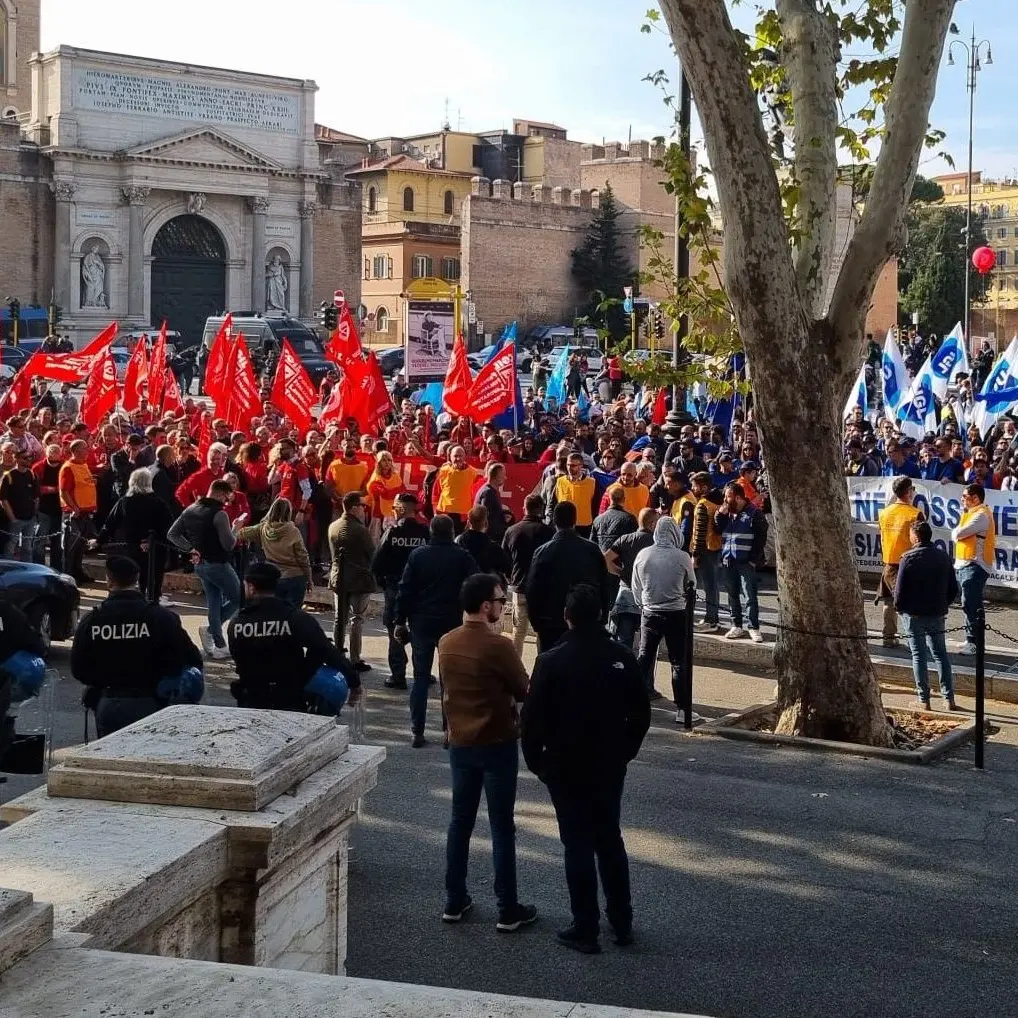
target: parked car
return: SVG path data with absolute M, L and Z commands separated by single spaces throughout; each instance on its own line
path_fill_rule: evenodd
M 401 346 L 385 348 L 376 354 L 383 376 L 387 378 L 392 378 L 404 369 L 405 363 L 405 348 Z
M 0 350 L 0 377 L 11 379 L 16 373 L 28 360 L 30 353 L 21 346 L 16 347 L 5 343 Z
M 46 566 L 0 558 L 0 600 L 19 607 L 38 631 L 47 650 L 53 640 L 67 640 L 72 637 L 77 624 L 80 596 L 74 577 L 53 570 Z
M 569 344 L 570 354 L 575 353 L 581 356 L 586 356 L 588 363 L 587 376 L 593 376 L 600 372 L 602 364 L 602 353 L 598 348 L 587 346 L 576 346 Z M 552 348 L 546 356 L 550 369 L 553 371 L 566 347 L 561 345 Z
M 243 334 L 256 372 L 260 372 L 264 364 L 280 350 L 283 339 L 288 339 L 296 354 L 307 371 L 313 383 L 317 386 L 334 365 L 326 359 L 321 341 L 315 332 L 298 320 L 283 314 L 268 313 L 264 315 L 234 315 L 232 323 L 234 336 Z M 211 316 L 206 321 L 198 362 L 198 376 L 203 380 L 209 351 L 213 341 L 223 323 L 224 316 Z
M 132 355 L 132 352 L 123 347 L 110 347 L 110 353 L 115 363 L 118 382 L 123 383 L 126 375 L 127 367 Z

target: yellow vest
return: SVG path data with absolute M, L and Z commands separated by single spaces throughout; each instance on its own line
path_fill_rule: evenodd
M 913 506 L 895 502 L 883 509 L 879 514 L 879 523 L 883 560 L 886 565 L 898 565 L 902 557 L 911 547 L 909 534 L 911 525 L 922 514 L 920 510 Z
M 649 490 L 646 485 L 639 484 L 628 488 L 617 481 L 606 490 L 609 506 L 611 502 L 611 493 L 617 489 L 621 489 L 625 494 L 624 509 L 637 517 L 641 511 L 649 505 Z
M 719 506 L 705 497 L 696 502 L 696 508 L 704 507 L 707 521 L 707 531 L 705 540 L 707 550 L 711 552 L 720 551 L 722 547 L 723 539 L 715 526 L 714 515 Z M 696 519 L 694 515 L 694 530 L 696 525 Z M 696 534 L 694 538 L 695 547 L 695 537 L 700 536 Z
M 988 521 L 988 526 L 982 549 L 982 561 L 991 568 L 994 562 L 995 540 L 995 526 L 991 509 L 983 504 L 972 509 L 968 509 L 963 512 L 958 528 L 963 528 L 979 514 L 986 514 Z M 972 561 L 977 558 L 978 544 L 981 538 L 974 535 L 970 537 L 957 539 L 955 553 L 955 561 Z
M 479 474 L 477 470 L 469 465 L 459 471 L 450 464 L 446 464 L 439 468 L 437 480 L 438 499 L 436 508 L 439 513 L 453 513 L 465 517 L 473 506 L 473 485 Z
M 577 510 L 577 526 L 584 527 L 590 526 L 593 521 L 592 501 L 595 495 L 596 485 L 594 478 L 589 475 L 577 481 L 571 480 L 567 474 L 557 478 L 556 485 L 556 501 L 561 502 L 569 502 L 575 505 Z
M 691 540 L 692 530 L 692 523 L 697 501 L 691 493 L 687 493 L 678 497 L 673 503 L 671 510 L 671 515 L 677 524 L 681 524 L 684 518 L 689 518 L 690 522 L 689 536 Z

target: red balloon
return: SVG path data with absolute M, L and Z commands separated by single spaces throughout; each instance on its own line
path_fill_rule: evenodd
M 984 246 L 975 250 L 972 255 L 972 264 L 981 275 L 985 275 L 992 271 L 996 264 L 997 259 L 994 249 Z

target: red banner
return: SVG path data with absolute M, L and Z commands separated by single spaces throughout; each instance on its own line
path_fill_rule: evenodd
M 303 365 L 295 353 L 289 341 L 284 339 L 276 370 L 271 396 L 272 403 L 284 412 L 297 426 L 302 431 L 306 431 L 312 420 L 311 410 L 317 399 L 315 388 Z
M 153 346 L 152 353 L 149 365 L 147 392 L 149 406 L 158 413 L 163 402 L 164 392 L 166 385 L 167 357 L 166 340 L 167 324 L 164 319 L 157 339 Z
M 122 396 L 122 403 L 124 410 L 130 413 L 138 409 L 143 395 L 142 387 L 147 385 L 149 374 L 149 366 L 147 354 L 147 340 L 143 337 L 137 343 L 127 366 Z
M 482 368 L 473 382 L 466 400 L 466 408 L 463 412 L 476 421 L 485 421 L 511 406 L 514 400 L 516 378 L 515 373 L 515 343 L 509 342 Z
M 241 332 L 235 341 L 231 359 L 224 377 L 222 401 L 217 400 L 217 414 L 221 402 L 226 406 L 222 415 L 232 426 L 241 431 L 249 431 L 252 419 L 261 411 L 260 392 L 246 343 Z

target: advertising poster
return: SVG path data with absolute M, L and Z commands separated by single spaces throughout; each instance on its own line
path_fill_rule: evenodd
M 409 301 L 407 314 L 405 368 L 407 383 L 443 381 L 447 370 L 455 337 L 454 302 L 424 301 Z

